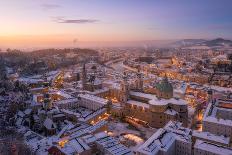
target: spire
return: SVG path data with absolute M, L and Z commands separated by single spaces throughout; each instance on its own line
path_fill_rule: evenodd
M 166 72 L 163 80 L 168 81 L 168 78 Z
M 127 102 L 129 94 L 129 86 L 127 80 L 127 76 L 125 72 L 124 72 L 123 76 L 123 80 L 121 84 L 122 97 L 121 100 L 123 103 Z
M 49 85 L 47 73 L 44 73 L 43 77 L 44 83 L 43 81 L 43 86 L 47 88 Z
M 49 94 L 47 93 L 45 93 L 44 96 L 44 102 L 43 106 L 46 111 L 47 111 L 52 108 L 52 102 Z
M 139 64 L 138 68 L 137 77 L 137 89 L 140 91 L 144 90 L 143 89 L 143 83 L 142 74 L 140 70 L 141 70 L 141 66 Z
M 138 72 L 139 73 L 140 73 L 141 67 L 142 66 L 138 65 L 138 70 L 137 68 Z
M 87 78 L 86 73 L 85 62 L 83 63 L 82 74 L 82 86 L 85 91 L 86 79 Z
M 123 73 L 122 77 L 123 81 L 127 81 L 127 76 L 126 72 L 123 72 Z

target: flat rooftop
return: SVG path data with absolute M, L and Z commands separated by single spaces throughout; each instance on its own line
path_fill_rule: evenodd
M 230 148 L 225 147 L 211 143 L 205 141 L 199 140 L 197 140 L 194 146 L 194 148 L 200 149 L 201 150 L 205 150 L 205 151 L 213 153 L 219 155 L 231 155 L 232 153 L 232 149 Z
M 208 122 L 216 123 L 228 126 L 232 126 L 232 118 L 228 117 L 226 118 L 220 117 L 221 113 L 225 114 L 226 113 L 230 116 L 232 113 L 232 108 L 230 108 L 232 105 L 232 100 L 230 99 L 217 99 L 215 102 L 209 103 L 207 108 L 204 114 L 204 116 L 203 121 Z

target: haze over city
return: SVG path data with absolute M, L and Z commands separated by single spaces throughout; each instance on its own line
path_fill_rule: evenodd
M 0 0 L 0 109 L 0 155 L 232 155 L 232 9 L 232 0 Z
M 232 12 L 232 2 L 229 0 L 208 0 L 200 1 L 192 0 L 188 1 L 182 0 L 170 0 L 166 1 L 158 0 L 147 0 L 143 1 L 137 0 L 120 0 L 116 1 L 110 0 L 93 1 L 69 0 L 64 1 L 60 0 L 42 0 L 38 1 L 30 0 L 12 0 L 8 1 L 0 1 L 0 7 L 1 13 L 0 46 L 19 47 L 23 48 L 38 47 L 52 47 L 89 46 L 106 46 L 123 45 L 121 46 L 142 44 L 148 40 L 158 45 L 166 41 L 182 39 L 214 39 L 220 37 L 227 39 L 232 39 L 232 20 L 231 16 Z

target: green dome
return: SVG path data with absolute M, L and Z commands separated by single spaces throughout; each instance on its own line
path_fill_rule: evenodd
M 167 92 L 165 93 L 173 92 L 173 88 L 171 82 L 170 84 L 167 78 L 168 77 L 165 77 L 161 82 L 156 85 L 156 89 L 157 89 L 161 92 Z

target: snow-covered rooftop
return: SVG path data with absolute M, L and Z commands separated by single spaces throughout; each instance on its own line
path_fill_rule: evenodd
M 187 102 L 185 100 L 176 98 L 167 99 L 163 99 L 163 98 L 160 99 L 156 97 L 154 98 L 150 101 L 149 100 L 149 104 L 154 105 L 165 105 L 169 104 L 182 105 L 187 105 Z
M 78 99 L 76 98 L 72 98 L 70 99 L 66 99 L 53 102 L 55 105 L 64 104 L 74 103 L 78 102 Z
M 132 91 L 130 91 L 130 95 L 135 96 L 137 96 L 143 98 L 145 98 L 150 101 L 147 102 L 151 105 L 165 105 L 170 104 L 183 105 L 187 105 L 187 102 L 185 100 L 176 98 L 167 99 L 161 98 L 157 98 L 155 95 L 144 93 Z
M 85 142 L 84 143 L 82 139 L 75 138 L 67 142 L 64 146 L 65 147 L 61 147 L 57 145 L 57 146 L 63 153 L 68 154 L 77 154 L 75 153 L 79 154 L 87 150 L 90 150 L 90 148 Z
M 226 112 L 231 114 L 232 110 L 231 108 L 224 108 L 221 106 L 219 106 L 225 103 L 229 105 L 232 105 L 232 101 L 230 100 L 225 100 L 217 99 L 215 103 L 209 103 L 207 108 L 204 114 L 203 121 L 205 122 L 209 122 L 221 124 L 228 126 L 231 126 L 232 128 L 232 120 L 231 118 L 225 119 L 224 119 L 220 117 L 217 117 L 220 115 L 216 113 L 220 113 L 221 110 L 222 111 Z M 220 111 L 219 110 L 220 108 Z
M 228 137 L 224 137 L 222 134 L 221 136 L 215 135 L 211 133 L 207 132 L 205 132 L 194 130 L 192 134 L 192 136 L 206 140 L 208 140 L 216 142 L 222 144 L 229 145 L 230 141 L 230 138 Z
M 149 104 L 148 104 L 141 102 L 133 100 L 129 100 L 126 102 L 132 105 L 135 105 L 140 107 L 149 108 Z
M 56 125 L 50 118 L 46 118 L 43 124 L 46 128 L 47 129 L 56 129 Z
M 99 145 L 104 149 L 106 154 L 119 155 L 131 155 L 133 154 L 130 149 L 125 146 L 121 144 L 115 139 L 112 137 L 111 137 L 104 133 L 100 133 L 96 135 L 97 140 L 96 141 L 97 145 Z
M 204 141 L 200 140 L 197 140 L 194 146 L 194 148 L 201 149 L 199 150 L 204 150 L 208 152 L 211 152 L 212 154 L 223 155 L 231 155 L 232 153 L 232 149 L 230 148 L 228 148 L 218 145 Z
M 104 104 L 107 104 L 108 100 L 105 99 L 100 97 L 88 94 L 79 94 L 78 97 L 82 98 L 96 102 L 106 105 Z
M 190 129 L 182 127 L 180 122 L 171 122 L 170 120 L 169 124 L 168 122 L 164 128 L 161 128 L 156 132 L 142 145 L 137 149 L 137 152 L 139 152 L 143 154 L 152 155 L 156 154 L 157 153 L 161 150 L 166 151 L 172 146 L 175 145 L 175 141 L 177 140 L 189 143 L 191 143 Z

